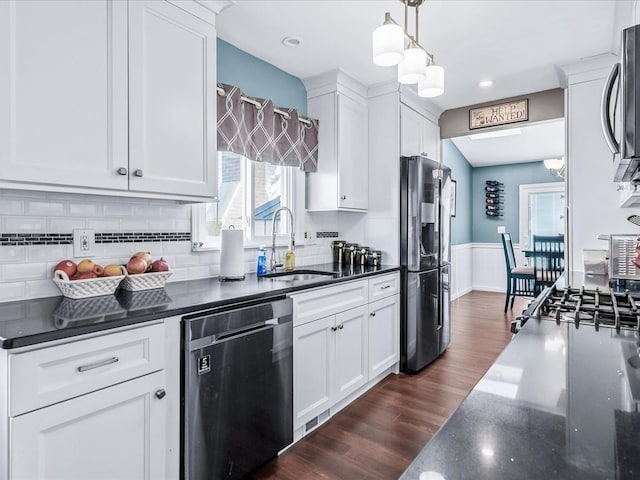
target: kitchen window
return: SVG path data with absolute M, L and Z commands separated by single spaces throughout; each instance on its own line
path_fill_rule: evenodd
M 255 162 L 235 153 L 227 152 L 218 152 L 218 201 L 192 206 L 192 237 L 195 249 L 219 248 L 221 230 L 233 227 L 244 230 L 245 246 L 257 246 L 271 243 L 272 215 L 281 205 L 291 207 L 293 196 L 293 168 L 261 162 Z M 277 235 L 287 239 L 290 230 L 289 221 L 286 215 L 279 215 L 276 224 Z

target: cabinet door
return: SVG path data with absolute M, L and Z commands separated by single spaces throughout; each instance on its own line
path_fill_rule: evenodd
M 418 155 L 422 152 L 421 135 L 421 125 L 422 117 L 417 112 L 401 103 L 400 112 L 401 146 L 401 155 L 406 156 L 411 156 Z
M 166 448 L 165 427 L 166 421 L 165 400 L 157 398 L 155 394 L 165 386 L 164 370 L 127 382 L 10 419 L 10 479 L 63 479 L 67 480 L 108 479 L 147 479 L 152 480 L 165 478 L 165 464 Z
M 368 334 L 369 338 L 369 378 L 373 378 L 395 363 L 399 361 L 399 329 L 400 325 L 399 312 L 399 296 L 395 295 L 369 304 L 369 330 Z
M 118 169 L 127 165 L 127 3 L 104 0 L 86 1 L 50 1 L 10 0 L 0 2 L 0 180 L 35 183 L 116 189 L 128 189 L 128 176 L 118 174 Z
M 216 35 L 214 26 L 186 12 L 176 5 L 165 1 L 140 1 L 129 2 L 129 44 L 130 66 L 129 74 L 130 140 L 130 189 L 136 191 L 214 197 L 216 193 Z
M 367 305 L 337 314 L 335 318 L 335 326 L 336 330 L 335 341 L 336 345 L 335 350 L 336 359 L 335 368 L 336 396 L 334 403 L 342 399 L 367 383 L 368 379 L 368 338 L 367 334 L 368 314 L 368 307 Z
M 338 114 L 338 167 L 339 171 L 338 180 L 338 206 L 344 208 L 366 210 L 368 206 L 368 114 L 366 106 L 342 94 L 338 94 L 337 102 Z
M 420 152 L 429 158 L 435 160 L 440 160 L 440 130 L 438 125 L 432 122 L 428 118 L 421 117 L 420 130 L 421 128 L 421 147 Z
M 303 426 L 310 420 L 333 405 L 334 366 L 335 358 L 335 333 L 332 329 L 335 322 L 335 316 L 330 316 L 293 328 L 294 374 L 294 429 Z

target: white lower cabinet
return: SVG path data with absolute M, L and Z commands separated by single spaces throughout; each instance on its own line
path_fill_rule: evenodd
M 367 383 L 368 379 L 367 335 L 368 309 L 365 305 L 356 308 L 307 323 L 294 328 L 294 430 L 306 424 L 306 423 Z
M 164 394 L 165 379 L 164 370 L 16 417 L 10 419 L 10 479 L 63 479 L 67 480 L 108 479 L 165 479 L 165 455 L 166 447 Z
M 373 302 L 369 304 L 369 326 L 368 344 L 369 358 L 368 373 L 370 377 L 374 377 L 399 361 L 400 354 L 399 331 L 400 324 L 399 313 L 399 295 L 395 295 Z
M 379 380 L 384 372 L 390 370 L 399 360 L 399 297 L 396 287 L 400 276 L 396 273 L 365 280 L 355 281 L 292 295 L 294 302 L 293 354 L 294 358 L 294 430 L 313 428 L 334 407 L 341 408 Z M 314 299 L 321 299 L 327 310 L 334 304 L 328 296 L 333 291 L 339 298 L 343 290 L 356 292 L 369 291 L 368 297 L 362 298 L 359 306 L 319 318 L 322 310 L 318 308 L 307 308 L 315 305 Z
M 336 358 L 335 365 L 335 390 L 334 403 L 341 400 L 367 383 L 368 379 L 368 347 L 367 343 L 368 317 L 368 309 L 366 305 L 335 315 L 335 354 Z
M 294 375 L 294 430 L 302 426 L 332 405 L 335 362 L 335 346 L 334 333 L 332 329 L 335 325 L 335 316 L 330 316 L 293 328 Z

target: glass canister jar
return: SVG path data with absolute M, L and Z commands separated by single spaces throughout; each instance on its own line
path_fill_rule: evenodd
M 381 266 L 382 262 L 382 251 L 378 250 L 370 250 L 368 258 L 368 265 L 375 267 L 377 267 Z
M 359 245 L 356 250 L 355 255 L 355 260 L 354 264 L 357 265 L 361 266 L 365 266 L 367 265 L 367 261 L 369 256 L 370 248 L 366 246 Z
M 331 245 L 333 258 L 333 265 L 341 265 L 345 264 L 345 250 L 346 242 L 343 240 L 334 240 Z
M 343 265 L 355 266 L 355 258 L 356 252 L 358 248 L 358 243 L 345 243 L 345 251 Z

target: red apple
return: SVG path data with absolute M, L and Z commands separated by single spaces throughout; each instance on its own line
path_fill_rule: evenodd
M 131 258 L 126 267 L 128 273 L 132 275 L 135 274 L 140 274 L 144 273 L 147 269 L 148 265 L 144 258 L 140 257 Z
M 94 272 L 90 271 L 92 272 L 77 273 L 72 279 L 73 280 L 81 280 L 88 279 L 97 278 L 97 276 Z
M 69 278 L 73 277 L 77 271 L 77 267 L 76 263 L 70 260 L 63 260 L 57 264 L 54 268 L 54 273 L 57 269 L 65 272 Z
M 169 266 L 167 262 L 161 256 L 161 258 L 151 263 L 151 271 L 154 272 L 165 272 L 169 270 Z

